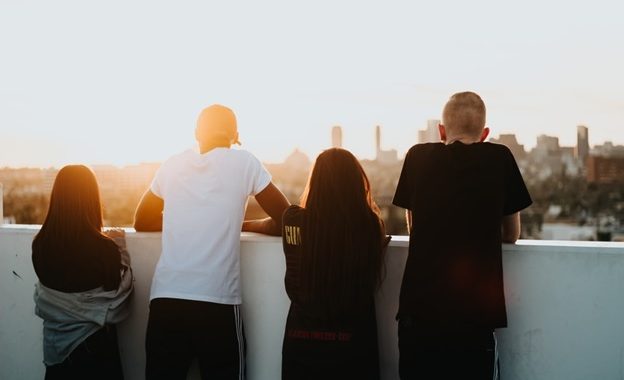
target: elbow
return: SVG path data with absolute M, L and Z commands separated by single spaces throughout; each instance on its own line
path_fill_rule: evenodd
M 146 230 L 146 225 L 144 220 L 138 212 L 136 213 L 135 213 L 133 225 L 134 229 L 138 232 L 141 232 Z
M 134 229 L 138 232 L 157 232 L 162 231 L 162 221 L 159 222 L 161 223 L 155 222 L 151 222 L 147 220 L 144 219 L 146 218 L 139 218 L 135 217 L 134 223 L 133 225 Z
M 146 227 L 144 226 L 142 222 L 135 220 L 133 226 L 136 232 L 142 232 L 146 231 Z
M 135 219 L 133 226 L 136 232 L 144 232 L 148 231 L 148 229 L 147 227 L 142 221 L 138 220 Z

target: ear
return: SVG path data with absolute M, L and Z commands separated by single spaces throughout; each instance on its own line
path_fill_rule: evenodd
M 440 124 L 438 124 L 438 128 L 440 136 L 440 140 L 443 142 L 445 142 L 447 139 L 447 134 L 444 125 Z
M 198 141 L 200 141 L 199 136 L 199 128 L 196 128 L 194 133 L 196 141 L 200 142 Z
M 488 127 L 485 127 L 481 135 L 479 142 L 483 142 L 488 137 L 490 130 Z

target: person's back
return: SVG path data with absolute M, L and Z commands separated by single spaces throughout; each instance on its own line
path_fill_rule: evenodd
M 485 107 L 477 94 L 461 93 L 453 96 L 445 108 L 441 133 L 443 143 L 420 144 L 411 148 L 407 155 L 394 200 L 395 204 L 410 211 L 410 247 L 401 289 L 399 310 L 400 362 L 401 378 L 413 378 L 427 368 L 444 374 L 440 361 L 456 363 L 444 368 L 466 374 L 474 373 L 474 378 L 492 377 L 492 371 L 496 371 L 493 329 L 506 326 L 501 249 L 501 242 L 515 242 L 519 233 L 519 211 L 530 204 L 531 200 L 511 152 L 505 146 L 483 142 L 489 131 L 485 127 Z M 473 356 L 475 351 L 482 352 L 484 356 Z M 417 351 L 420 360 L 412 359 Z M 456 376 L 449 372 L 448 379 Z M 424 364 L 416 369 L 421 360 Z
M 247 196 L 259 193 L 270 183 L 270 179 L 257 159 L 246 151 L 220 147 L 203 154 L 193 150 L 188 150 L 171 158 L 163 164 L 151 188 L 152 192 L 164 199 L 162 248 L 163 254 L 157 265 L 151 290 L 151 299 L 162 297 L 180 298 L 221 303 L 241 304 L 239 284 L 239 257 L 241 224 L 244 217 Z
M 135 216 L 135 230 L 140 231 L 162 231 L 162 252 L 153 277 L 150 298 L 150 310 L 146 339 L 146 378 L 185 378 L 192 359 L 197 357 L 203 378 L 241 379 L 245 373 L 245 344 L 240 307 L 241 301 L 240 278 L 240 231 L 244 230 L 279 235 L 282 213 L 289 203 L 280 191 L 272 184 L 270 175 L 256 157 L 247 151 L 229 149 L 232 143 L 239 143 L 235 114 L 229 109 L 219 105 L 213 105 L 203 110 L 199 117 L 195 133 L 198 147 L 174 156 L 162 164 L 155 177 L 149 190 L 144 194 Z M 243 222 L 248 196 L 253 196 L 269 215 L 267 219 Z
M 377 207 L 371 197 L 368 179 L 354 156 L 344 149 L 329 149 L 320 154 L 316 161 L 302 199 L 302 207 L 292 205 L 283 215 L 283 246 L 286 262 L 285 288 L 291 302 L 283 342 L 282 379 L 379 379 L 379 372 L 374 293 L 380 281 L 384 239 L 384 227 Z
M 32 262 L 39 281 L 35 286 L 35 313 L 44 320 L 44 363 L 46 367 L 45 379 L 87 378 L 100 379 L 123 379 L 117 339 L 116 324 L 125 318 L 129 312 L 127 306 L 133 287 L 133 281 L 129 257 L 126 250 L 123 230 L 102 231 L 102 213 L 97 182 L 91 170 L 81 165 L 69 165 L 60 170 L 54 182 L 48 214 L 32 245 Z

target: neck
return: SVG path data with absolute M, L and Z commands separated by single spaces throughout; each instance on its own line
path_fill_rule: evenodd
M 480 139 L 478 138 L 462 136 L 457 136 L 459 137 L 450 137 L 444 142 L 446 146 L 447 145 L 451 144 L 458 141 L 464 144 L 471 144 L 480 142 Z
M 225 148 L 230 148 L 231 144 L 220 142 L 222 143 L 216 142 L 211 142 L 213 141 L 209 142 L 199 143 L 199 150 L 200 154 L 204 154 L 216 148 L 222 147 Z

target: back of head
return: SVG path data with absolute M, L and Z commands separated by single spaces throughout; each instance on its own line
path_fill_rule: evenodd
M 473 92 L 461 92 L 452 95 L 446 104 L 443 111 L 442 122 L 448 133 L 455 135 L 479 136 L 483 131 L 486 121 L 486 108 L 484 103 L 480 96 Z
M 202 110 L 198 118 L 195 134 L 197 141 L 201 144 L 213 143 L 230 145 L 234 143 L 241 144 L 238 140 L 237 120 L 233 111 L 229 108 L 218 104 L 214 104 Z
M 42 241 L 57 246 L 65 246 L 70 245 L 85 235 L 100 236 L 103 224 L 99 190 L 94 173 L 84 165 L 69 165 L 64 167 L 58 172 L 53 186 L 48 213 L 40 231 L 34 241 Z
M 306 188 L 302 197 L 302 206 L 321 215 L 348 215 L 371 207 L 372 201 L 369 182 L 363 169 L 355 157 L 348 151 L 337 147 L 323 151 L 317 158 L 313 168 Z
M 316 317 L 334 319 L 340 316 L 349 317 L 349 313 L 358 312 L 369 302 L 380 278 L 382 245 L 384 232 L 383 223 L 378 214 L 379 210 L 372 199 L 368 180 L 363 169 L 355 157 L 348 151 L 336 147 L 322 152 L 316 160 L 301 202 L 306 211 L 302 233 L 304 254 L 301 262 L 300 281 L 301 297 Z

